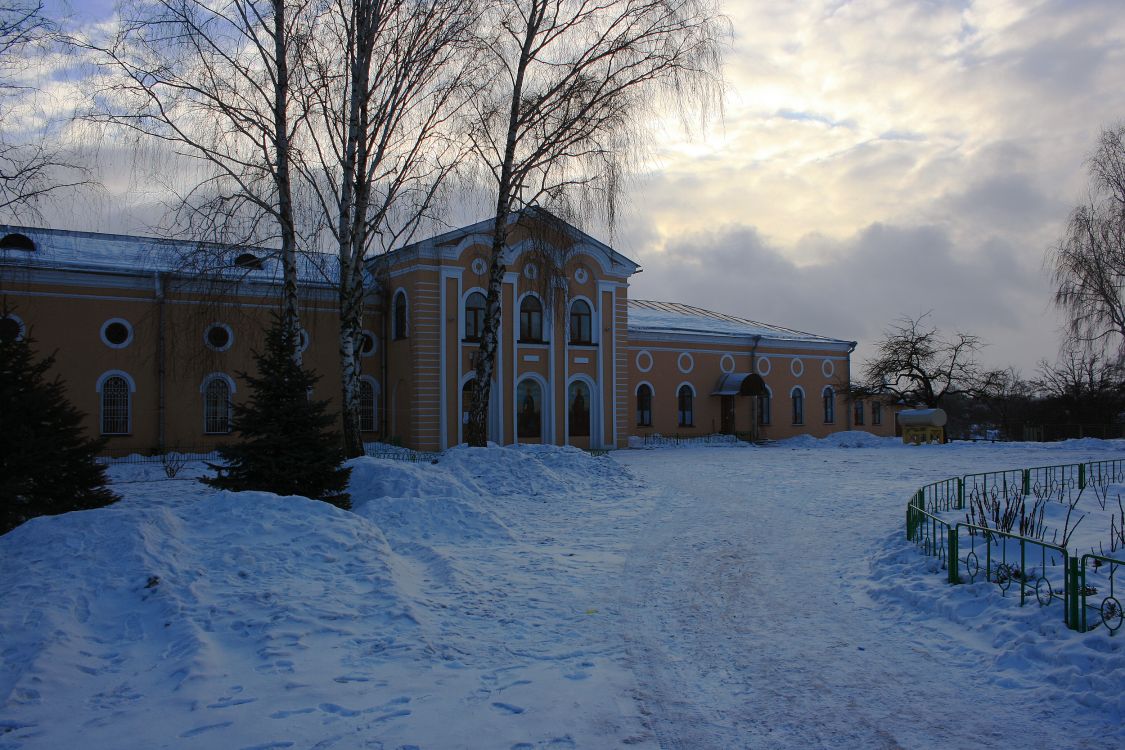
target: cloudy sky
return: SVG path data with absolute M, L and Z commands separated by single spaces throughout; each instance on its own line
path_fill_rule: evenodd
M 725 117 L 712 128 L 688 140 L 673 128 L 658 136 L 653 162 L 634 180 L 622 221 L 608 239 L 645 268 L 630 290 L 633 297 L 676 300 L 860 342 L 859 361 L 889 321 L 933 310 L 934 323 L 979 334 L 990 343 L 983 356 L 991 366 L 1016 365 L 1029 375 L 1040 358 L 1054 358 L 1060 339 L 1043 257 L 1057 239 L 1068 212 L 1085 194 L 1084 162 L 1101 128 L 1125 120 L 1125 20 L 1120 0 L 847 1 L 725 0 L 735 36 L 727 55 Z M 99 230 L 139 231 L 146 221 L 118 208 L 137 201 L 117 182 L 110 184 L 110 218 L 95 221 Z M 83 21 L 104 20 L 113 10 L 110 0 L 73 0 L 72 5 Z

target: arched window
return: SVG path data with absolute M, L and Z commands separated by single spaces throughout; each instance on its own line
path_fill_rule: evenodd
M 685 384 L 679 388 L 677 396 L 678 402 L 678 426 L 693 426 L 693 391 L 689 385 Z
M 396 340 L 407 338 L 407 303 L 406 292 L 400 289 L 395 295 L 393 307 L 393 338 Z
M 771 422 L 771 394 L 767 393 L 757 396 L 758 402 L 758 421 L 760 426 L 768 426 Z
M 804 402 L 803 404 L 804 394 L 800 388 L 795 388 L 791 391 L 792 407 L 792 421 L 794 425 L 802 425 L 804 422 Z
M 204 433 L 209 434 L 226 434 L 231 432 L 231 391 L 229 383 L 225 378 L 214 376 L 205 383 L 204 390 Z
M 825 387 L 822 393 L 823 400 L 824 422 L 830 424 L 834 422 L 835 414 L 835 395 L 832 387 Z
M 486 305 L 485 295 L 476 291 L 468 295 L 465 304 L 465 320 L 464 341 L 480 341 L 483 334 Z
M 359 428 L 361 432 L 377 432 L 377 408 L 376 389 L 374 383 L 367 379 L 360 379 L 359 384 Z
M 882 421 L 882 406 L 880 401 L 873 401 L 871 408 L 871 417 L 873 425 L 881 425 Z
M 540 300 L 532 295 L 526 295 L 522 301 L 520 307 L 520 342 L 526 342 L 539 343 L 543 342 L 543 309 Z
M 101 433 L 107 435 L 124 435 L 130 433 L 131 421 L 131 401 L 130 386 L 125 377 L 114 375 L 105 379 L 101 384 Z
M 584 300 L 578 299 L 573 302 L 570 309 L 570 343 L 575 344 L 592 344 L 592 313 L 589 304 Z
M 537 382 L 527 378 L 519 383 L 516 394 L 518 415 L 517 420 L 517 436 L 521 438 L 540 438 L 542 433 L 542 390 Z
M 856 400 L 854 404 L 854 424 L 858 426 L 864 425 L 864 405 L 862 400 Z
M 651 387 L 646 384 L 641 384 L 637 390 L 636 396 L 637 400 L 637 426 L 647 427 L 652 425 L 652 403 L 653 393 Z
M 568 402 L 569 424 L 568 433 L 570 437 L 590 437 L 590 391 L 588 385 L 581 381 L 574 381 L 568 389 Z

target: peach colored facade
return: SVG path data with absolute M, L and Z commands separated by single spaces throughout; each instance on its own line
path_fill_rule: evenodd
M 629 279 L 640 267 L 605 245 L 545 213 L 514 217 L 503 282 L 501 335 L 490 409 L 490 439 L 498 443 L 543 442 L 598 449 L 625 447 L 631 436 L 733 433 L 766 439 L 858 429 L 894 435 L 894 415 L 884 407 L 879 425 L 867 405 L 859 426 L 854 405 L 845 401 L 853 344 L 673 304 L 629 300 Z M 127 236 L 0 226 L 0 295 L 24 333 L 30 332 L 40 353 L 56 352 L 56 369 L 93 434 L 106 433 L 109 454 L 147 453 L 161 449 L 208 450 L 230 438 L 209 394 L 227 394 L 234 403 L 246 396 L 238 373 L 253 369 L 251 354 L 278 303 L 278 269 L 268 257 L 248 258 L 245 249 L 212 247 L 213 269 L 205 274 L 178 271 L 193 245 Z M 361 360 L 367 403 L 363 434 L 368 441 L 395 440 L 419 450 L 440 450 L 461 442 L 477 342 L 475 305 L 487 285 L 490 224 L 485 222 L 419 242 L 380 258 L 368 268 L 382 292 L 369 298 L 364 325 L 370 344 Z M 303 360 L 322 376 L 315 395 L 339 405 L 339 363 L 335 289 L 324 269 L 308 267 L 302 273 L 302 322 L 307 342 Z M 803 395 L 803 419 L 794 419 L 793 393 Z M 771 397 L 768 404 L 750 392 L 764 385 Z M 127 418 L 106 421 L 111 410 L 125 408 Z M 107 384 L 116 389 L 112 405 Z M 647 387 L 647 403 L 637 397 Z

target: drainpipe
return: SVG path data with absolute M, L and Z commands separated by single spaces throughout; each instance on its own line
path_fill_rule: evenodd
M 848 396 L 846 409 L 847 415 L 845 423 L 849 431 L 854 427 L 853 423 L 854 412 L 851 395 L 851 356 L 859 342 L 849 342 L 849 346 L 847 354 L 847 387 L 846 392 Z
M 760 432 L 758 408 L 758 396 L 753 396 L 751 402 L 751 429 L 750 431 L 752 440 L 756 442 L 761 439 Z M 757 374 L 756 361 L 756 350 L 760 342 L 761 335 L 752 336 L 751 359 L 750 368 L 751 374 Z
M 161 453 L 166 449 L 166 390 L 165 386 L 166 368 L 166 330 L 164 276 L 163 272 L 157 271 L 154 275 L 155 292 L 158 320 L 157 368 L 158 401 L 157 424 L 157 448 Z

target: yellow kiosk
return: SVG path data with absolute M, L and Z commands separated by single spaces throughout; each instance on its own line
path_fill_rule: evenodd
M 916 409 L 900 411 L 897 416 L 902 430 L 903 442 L 907 444 L 940 443 L 944 442 L 944 426 L 947 422 L 947 414 L 939 407 L 929 409 Z

